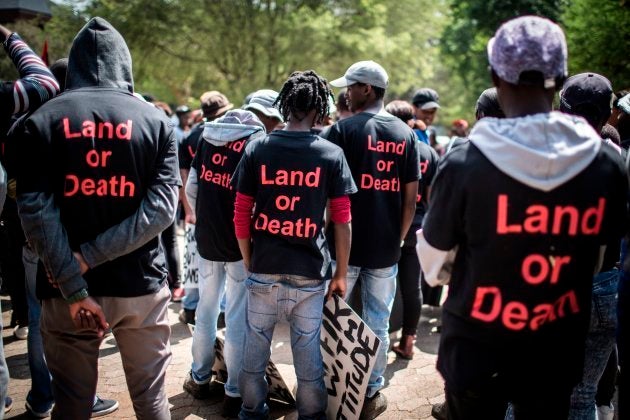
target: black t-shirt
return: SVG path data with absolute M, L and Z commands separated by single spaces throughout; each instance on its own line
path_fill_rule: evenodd
M 356 189 L 342 150 L 329 142 L 311 133 L 276 130 L 264 139 L 252 141 L 247 147 L 234 175 L 233 184 L 238 192 L 255 197 L 255 207 L 252 223 L 252 238 L 253 248 L 250 270 L 255 273 L 300 275 L 316 279 L 327 279 L 331 277 L 329 248 L 323 232 L 325 208 L 328 198 L 335 198 L 354 193 Z
M 400 257 L 400 239 L 403 191 L 405 184 L 417 181 L 420 177 L 417 149 L 415 145 L 417 140 L 411 128 L 399 119 L 387 113 L 372 114 L 363 112 L 338 122 L 330 130 L 328 139 L 343 149 L 354 179 L 358 187 L 358 192 L 351 196 L 352 214 L 353 218 L 352 243 L 350 258 L 350 265 L 368 268 L 381 268 L 395 265 Z
M 21 160 L 17 183 L 19 192 L 52 192 L 72 250 L 77 251 L 82 243 L 95 239 L 97 235 L 118 224 L 136 212 L 150 184 L 157 181 L 164 184 L 180 185 L 177 163 L 176 147 L 172 124 L 162 112 L 121 90 L 105 88 L 83 88 L 66 92 L 45 104 L 26 121 L 24 136 L 19 154 Z M 158 291 L 166 277 L 164 258 L 157 237 L 130 253 L 91 269 L 84 275 L 91 295 L 126 297 L 146 295 Z M 38 285 L 38 294 L 41 298 L 59 296 L 58 292 L 50 290 L 45 277 Z
M 230 183 L 232 175 L 239 162 L 244 151 L 247 139 L 236 140 L 223 146 L 213 145 L 202 139 L 199 143 L 195 156 L 192 161 L 192 167 L 196 170 L 198 187 L 195 213 L 197 218 L 195 229 L 195 237 L 199 254 L 203 258 L 211 261 L 234 262 L 242 259 L 235 233 L 233 221 L 235 193 Z
M 415 246 L 416 242 L 416 231 L 421 228 L 424 217 L 428 207 L 428 195 L 431 184 L 438 167 L 439 157 L 437 153 L 432 147 L 421 141 L 416 141 L 416 147 L 418 148 L 419 168 L 421 175 L 418 186 L 418 193 L 416 201 L 416 210 L 412 224 L 405 239 L 405 246 Z
M 199 123 L 190 130 L 188 136 L 181 141 L 178 146 L 179 169 L 189 170 L 192 164 L 193 159 L 199 143 L 202 138 L 204 127 L 204 123 Z
M 581 375 L 584 341 L 590 320 L 592 279 L 601 246 L 622 235 L 627 223 L 626 204 L 627 182 L 619 154 L 603 147 L 592 163 L 576 177 L 549 192 L 531 188 L 506 175 L 487 160 L 477 147 L 469 142 L 452 150 L 441 162 L 432 186 L 430 207 L 424 221 L 423 234 L 430 245 L 441 250 L 457 249 L 446 303 L 438 365 L 449 386 L 465 387 L 472 381 L 496 369 L 516 369 L 519 365 L 531 369 L 554 369 L 564 372 L 568 381 L 577 381 Z

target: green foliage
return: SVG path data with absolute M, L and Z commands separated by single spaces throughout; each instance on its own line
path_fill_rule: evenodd
M 571 74 L 589 71 L 599 73 L 606 76 L 612 83 L 615 91 L 630 88 L 630 24 L 630 3 L 617 0 L 572 0 L 562 17 L 563 24 L 566 29 L 567 40 L 569 49 L 569 69 Z
M 485 89 L 491 86 L 486 48 L 487 42 L 494 34 L 497 28 L 505 21 L 518 16 L 525 14 L 543 16 L 555 21 L 559 19 L 565 0 L 453 0 L 450 5 L 450 22 L 443 34 L 441 41 L 441 52 L 446 65 L 454 73 L 453 84 L 460 93 L 460 105 L 471 112 L 480 93 Z

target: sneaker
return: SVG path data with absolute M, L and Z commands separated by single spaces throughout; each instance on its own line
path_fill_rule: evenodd
M 370 398 L 366 397 L 360 414 L 360 420 L 369 420 L 373 419 L 377 417 L 384 412 L 387 408 L 387 399 L 382 393 L 378 392 Z
M 22 340 L 26 340 L 28 337 L 28 330 L 29 332 L 28 326 L 21 326 L 17 325 L 13 330 L 13 334 L 17 339 Z
M 179 320 L 181 323 L 195 325 L 195 318 L 196 312 L 195 310 L 185 309 L 181 309 L 179 313 Z
M 117 400 L 102 399 L 96 395 L 96 400 L 93 406 L 91 416 L 92 418 L 97 417 L 104 416 L 113 412 L 117 410 L 119 406 L 119 404 Z
M 11 397 L 7 396 L 5 399 L 4 412 L 5 413 L 9 412 L 12 408 L 13 404 L 13 401 Z
M 195 382 L 192 376 L 192 372 L 190 371 L 187 376 L 185 380 L 183 385 L 183 389 L 196 399 L 208 399 L 212 394 L 210 388 L 210 382 L 199 384 Z
M 242 397 L 233 397 L 226 395 L 225 396 L 223 401 L 222 416 L 228 418 L 238 418 L 242 405 Z
M 436 404 L 432 405 L 431 414 L 435 419 L 440 420 L 447 420 L 448 418 L 448 408 L 446 402 Z
M 184 288 L 180 287 L 176 288 L 171 289 L 171 301 L 174 302 L 181 302 L 185 294 Z
M 30 414 L 30 416 L 37 418 L 45 418 L 50 416 L 52 411 L 52 406 L 48 409 L 44 411 L 36 411 L 29 402 L 28 399 L 25 403 L 25 407 L 26 411 Z

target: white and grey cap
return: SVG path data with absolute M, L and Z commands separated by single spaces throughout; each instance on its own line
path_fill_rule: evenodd
M 388 85 L 388 75 L 384 68 L 379 64 L 371 60 L 369 61 L 360 61 L 350 66 L 346 71 L 343 77 L 341 77 L 330 82 L 332 86 L 341 88 L 349 86 L 356 83 L 362 83 L 367 84 L 381 88 L 386 89 Z
M 513 84 L 522 84 L 521 76 L 523 72 L 538 72 L 542 74 L 545 88 L 554 88 L 559 80 L 563 79 L 568 75 L 567 62 L 567 46 L 565 36 L 562 30 L 558 25 L 547 19 L 535 16 L 523 16 L 505 22 L 497 31 L 495 35 L 488 43 L 487 49 L 490 66 L 501 79 Z
M 253 93 L 249 101 L 244 107 L 245 110 L 257 110 L 268 117 L 275 118 L 282 122 L 283 118 L 279 110 L 274 105 L 275 102 L 278 96 L 278 92 L 270 89 L 262 89 Z

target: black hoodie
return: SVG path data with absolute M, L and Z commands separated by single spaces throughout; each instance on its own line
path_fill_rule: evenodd
M 25 123 L 25 139 L 21 143 L 29 146 L 20 153 L 22 161 L 18 182 L 19 206 L 25 232 L 65 298 L 86 286 L 91 295 L 130 297 L 156 292 L 166 277 L 163 257 L 156 236 L 173 221 L 179 180 L 173 126 L 161 111 L 134 97 L 130 54 L 122 36 L 104 19 L 94 18 L 78 33 L 73 43 L 69 57 L 66 91 L 33 114 Z M 82 276 L 72 251 L 80 251 L 91 268 Z M 54 296 L 50 290 L 44 293 L 38 283 L 38 294 L 42 297 Z

